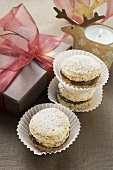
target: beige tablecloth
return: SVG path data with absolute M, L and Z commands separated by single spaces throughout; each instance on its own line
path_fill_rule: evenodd
M 35 155 L 31 152 L 21 143 L 16 134 L 16 129 L 19 119 L 6 112 L 0 111 L 0 170 L 61 170 L 113 170 L 113 66 L 110 72 L 110 78 L 108 82 L 104 87 L 104 91 L 103 100 L 101 104 L 97 109 L 87 113 L 77 113 L 78 118 L 80 119 L 81 125 L 81 130 L 80 134 L 74 143 L 67 150 L 57 154 L 38 156 Z M 54 4 L 52 0 L 1 0 L 0 5 L 0 17 L 4 16 L 13 6 L 16 6 L 22 2 L 23 2 L 35 20 L 41 33 L 56 35 L 63 35 L 60 29 L 62 25 L 63 25 L 67 22 L 62 20 L 62 21 L 55 18 L 56 13 L 53 9 Z M 46 102 L 51 102 L 47 98 L 46 91 L 36 103 L 36 104 Z M 109 20 L 109 25 L 111 22 Z

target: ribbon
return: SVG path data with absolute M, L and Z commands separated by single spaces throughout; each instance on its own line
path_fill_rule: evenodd
M 58 37 L 45 35 L 39 33 L 38 29 L 33 19 L 22 3 L 18 6 L 13 8 L 12 9 L 6 16 L 1 19 L 0 20 L 0 27 L 3 28 L 3 34 L 0 35 L 0 95 L 4 91 L 19 72 L 22 68 L 29 64 L 33 59 L 35 59 L 39 65 L 43 68 L 48 71 L 49 79 L 53 76 L 52 67 L 53 60 L 52 58 L 47 56 L 46 54 L 56 47 L 59 44 L 62 37 Z M 2 96 L 0 96 L 0 108 L 3 105 Z

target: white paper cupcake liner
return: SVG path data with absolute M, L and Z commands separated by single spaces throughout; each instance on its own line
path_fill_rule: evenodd
M 81 128 L 79 120 L 75 114 L 76 113 L 74 113 L 67 108 L 61 105 L 61 104 L 46 103 L 44 104 L 40 104 L 33 107 L 26 112 L 25 113 L 22 118 L 21 118 L 17 127 L 17 133 L 18 137 L 24 145 L 26 145 L 30 150 L 34 152 L 34 154 L 39 155 L 45 154 L 46 155 L 48 153 L 48 154 L 60 152 L 64 150 L 70 146 L 75 140 L 79 134 L 80 132 L 80 126 Z M 59 150 L 50 152 L 44 152 L 39 151 L 38 149 L 33 146 L 31 141 L 29 137 L 29 124 L 31 119 L 33 115 L 37 113 L 39 111 L 43 109 L 45 109 L 46 108 L 56 108 L 60 110 L 65 113 L 68 117 L 70 122 L 70 134 L 68 139 L 67 140 L 62 146 Z
M 109 77 L 109 72 L 107 67 L 104 62 L 97 57 L 91 53 L 85 51 L 79 50 L 69 50 L 64 52 L 63 52 L 56 56 L 56 58 L 54 60 L 53 65 L 53 69 L 55 74 L 57 78 L 67 90 L 72 92 L 75 93 L 85 92 L 95 89 L 99 88 L 107 83 L 107 81 Z M 70 57 L 74 55 L 85 55 L 90 56 L 99 62 L 101 66 L 102 80 L 96 87 L 86 88 L 79 88 L 71 86 L 70 85 L 65 83 L 62 79 L 62 77 L 60 73 L 61 67 L 61 65 L 65 58 L 66 59 L 68 57 Z
M 91 105 L 86 109 L 84 110 L 76 110 L 76 112 L 87 112 L 91 111 L 95 109 L 101 104 L 103 95 L 103 91 L 102 87 L 101 87 L 97 89 L 94 94 Z M 55 76 L 50 83 L 48 87 L 48 97 L 50 100 L 51 101 L 55 103 L 58 103 L 57 99 L 57 95 L 58 85 L 59 82 Z

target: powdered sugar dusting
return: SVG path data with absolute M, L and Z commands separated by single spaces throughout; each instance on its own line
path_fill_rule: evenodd
M 74 72 L 75 71 L 80 71 L 84 72 L 83 71 L 87 72 L 89 69 L 92 70 L 95 68 L 100 69 L 100 65 L 97 61 L 92 58 L 88 56 L 82 55 L 83 56 L 78 55 L 80 56 L 73 56 L 65 59 L 65 60 L 62 65 L 62 67 L 67 67 L 67 70 L 70 71 Z
M 100 75 L 100 63 L 96 61 L 96 60 L 89 56 L 83 55 L 73 55 L 73 56 L 66 58 L 63 62 L 61 66 L 63 73 L 64 74 L 68 76 L 69 76 L 70 79 L 75 77 L 75 80 L 78 81 L 80 80 L 81 77 L 81 81 L 85 80 L 83 81 L 89 80 L 95 78 L 95 77 Z
M 67 116 L 61 111 L 57 109 L 53 108 L 46 108 L 48 109 L 44 109 L 40 111 L 36 114 L 35 114 L 31 120 L 30 124 L 32 124 L 32 128 L 35 129 L 34 133 L 37 132 L 37 133 L 40 132 L 43 134 L 45 134 L 46 132 L 47 135 L 53 132 L 57 129 L 57 131 L 58 131 L 62 130 L 61 131 L 65 128 L 69 128 L 69 121 Z

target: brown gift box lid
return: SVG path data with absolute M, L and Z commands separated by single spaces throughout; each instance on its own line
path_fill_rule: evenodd
M 46 89 L 47 85 L 47 71 L 40 67 L 34 59 L 29 65 L 25 66 L 15 78 L 11 84 L 8 87 L 3 94 L 4 104 L 6 110 L 18 116 L 22 114 L 31 107 L 34 106 L 35 103 L 38 98 L 42 92 Z M 49 56 L 54 57 L 61 52 L 65 51 L 70 48 L 70 45 L 61 42 L 56 48 L 47 54 Z

